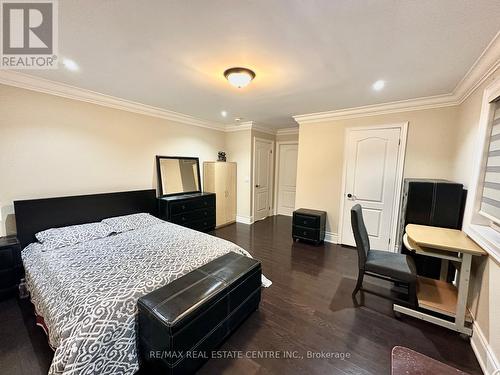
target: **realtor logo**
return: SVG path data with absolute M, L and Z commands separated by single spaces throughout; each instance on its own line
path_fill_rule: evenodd
M 0 69 L 57 69 L 58 39 L 58 23 L 57 0 L 0 0 L 0 16 L 2 36 L 1 43 Z

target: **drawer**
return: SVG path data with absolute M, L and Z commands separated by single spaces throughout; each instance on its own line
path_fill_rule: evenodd
M 215 215 L 214 217 L 202 220 L 193 221 L 188 223 L 183 226 L 185 226 L 192 229 L 200 231 L 206 231 L 211 230 L 215 228 Z
M 320 240 L 320 233 L 319 229 L 312 229 L 310 228 L 293 225 L 292 232 L 293 237 L 298 237 L 311 240 L 318 241 Z
M 304 227 L 319 229 L 320 225 L 320 217 L 318 216 L 308 216 L 300 214 L 296 214 L 294 215 L 293 224 L 296 225 Z
M 17 250 L 15 249 L 8 248 L 0 250 L 0 270 L 9 269 L 13 267 L 14 265 L 14 256 L 13 252 Z
M 191 221 L 195 221 L 215 217 L 215 212 L 213 208 L 208 208 L 204 209 L 201 209 L 183 213 L 172 216 L 170 221 L 177 224 L 184 224 Z
M 174 215 L 182 213 L 186 211 L 191 211 L 199 209 L 206 208 L 215 207 L 215 195 L 204 197 L 201 198 L 184 200 L 179 202 L 173 202 L 169 205 L 171 206 L 170 211 L 171 215 Z
M 3 270 L 0 271 L 0 289 L 9 288 L 16 285 L 18 272 L 16 269 L 12 268 L 11 269 Z

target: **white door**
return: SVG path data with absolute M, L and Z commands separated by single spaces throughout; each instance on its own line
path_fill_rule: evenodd
M 256 221 L 266 218 L 269 214 L 271 206 L 270 194 L 271 190 L 271 179 L 272 157 L 273 142 L 265 140 L 255 139 L 254 154 L 254 220 Z
M 342 244 L 356 246 L 351 226 L 351 220 L 350 209 L 356 204 L 361 204 L 363 211 L 363 218 L 369 235 L 371 247 L 378 250 L 389 250 L 392 217 L 394 213 L 394 202 L 396 191 L 399 148 L 401 128 L 387 128 L 385 129 L 349 130 L 346 141 L 346 161 L 344 207 L 341 238 Z
M 297 169 L 298 144 L 281 144 L 278 148 L 278 179 L 277 188 L 278 188 L 276 205 L 277 209 L 277 214 L 279 214 L 291 216 L 295 208 L 296 183 Z

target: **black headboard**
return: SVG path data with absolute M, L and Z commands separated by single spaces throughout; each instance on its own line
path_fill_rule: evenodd
M 98 194 L 39 199 L 14 201 L 17 235 L 22 248 L 35 241 L 35 234 L 46 229 L 101 221 L 105 218 L 143 212 L 157 216 L 156 189 Z

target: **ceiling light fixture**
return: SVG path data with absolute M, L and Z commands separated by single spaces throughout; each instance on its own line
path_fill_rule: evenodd
M 221 110 L 221 116 L 223 117 L 227 117 L 227 111 L 223 110 L 222 112 Z
M 79 70 L 79 66 L 76 63 L 76 62 L 70 59 L 65 58 L 64 60 L 63 58 L 63 64 L 65 67 L 67 69 L 71 71 L 77 71 Z
M 229 83 L 238 88 L 242 88 L 246 86 L 255 78 L 256 74 L 251 70 L 246 68 L 238 67 L 234 67 L 226 70 L 224 73 L 225 78 L 229 81 Z
M 377 80 L 372 86 L 372 87 L 375 91 L 379 91 L 383 89 L 385 86 L 385 81 L 383 80 Z

